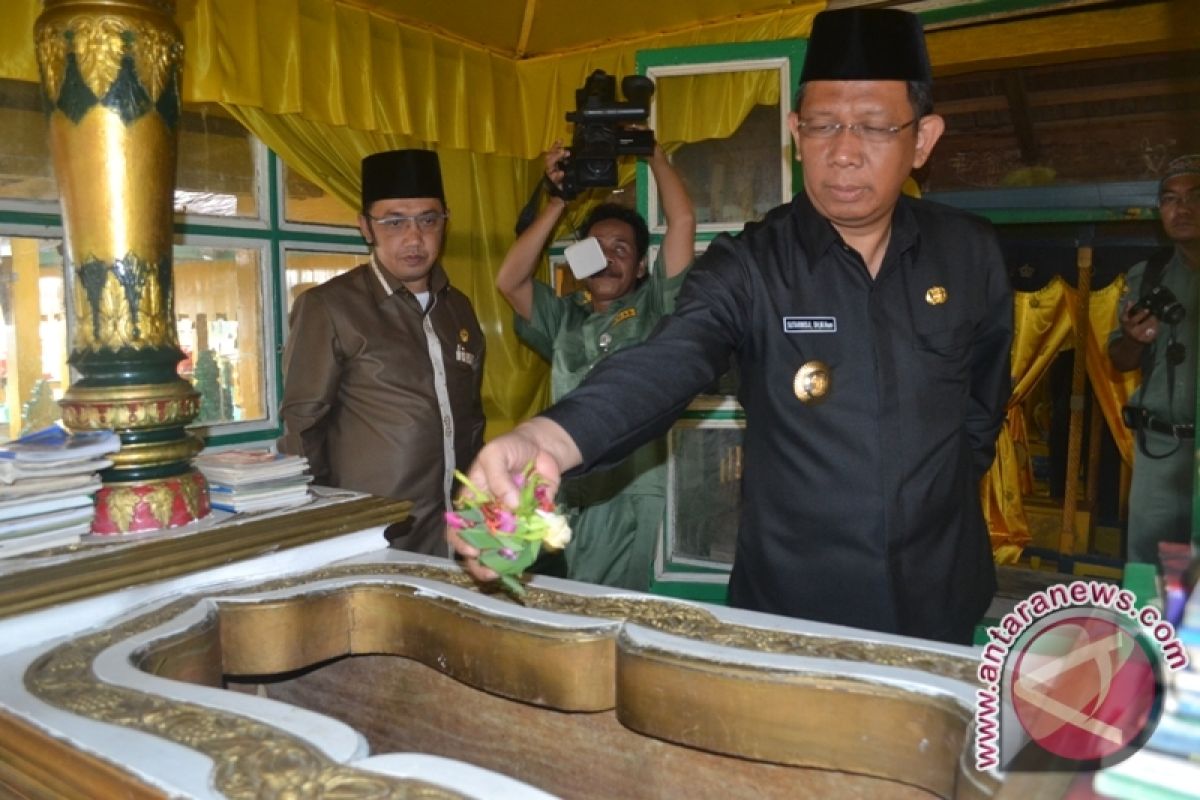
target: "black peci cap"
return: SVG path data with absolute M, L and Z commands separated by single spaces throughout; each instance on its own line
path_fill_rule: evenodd
M 921 21 L 915 14 L 897 9 L 849 9 L 822 11 L 815 16 L 799 83 L 818 80 L 891 80 L 931 82 L 931 72 Z
M 402 198 L 437 198 L 445 202 L 439 159 L 436 152 L 422 149 L 405 149 L 380 152 L 365 157 L 361 163 L 362 191 L 362 208 L 365 213 L 376 200 Z

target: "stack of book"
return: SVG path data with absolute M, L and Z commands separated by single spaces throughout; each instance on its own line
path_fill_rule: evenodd
M 120 438 L 112 431 L 90 431 L 73 434 L 58 426 L 52 426 L 0 445 L 0 558 L 47 548 L 78 543 L 82 535 L 90 532 L 94 511 L 93 497 L 101 484 L 98 472 L 114 463 L 105 456 L 120 449 Z
M 210 500 L 213 508 L 236 513 L 247 513 L 295 506 L 307 502 L 309 498 L 308 485 L 313 478 L 308 473 L 308 460 L 300 456 L 281 454 L 262 449 L 237 449 L 200 455 L 193 462 L 209 482 Z

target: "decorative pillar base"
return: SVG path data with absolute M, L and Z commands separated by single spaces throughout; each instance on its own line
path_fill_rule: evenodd
M 198 471 L 192 470 L 184 474 L 168 478 L 127 482 L 105 482 L 95 497 L 96 512 L 92 528 L 93 533 L 99 535 L 111 535 L 151 531 L 182 526 L 205 516 L 211 511 L 206 480 Z
M 142 532 L 185 525 L 211 513 L 207 484 L 202 474 L 189 466 L 190 459 L 203 449 L 203 441 L 185 430 L 184 425 L 196 416 L 200 396 L 188 382 L 178 377 L 162 383 L 100 386 L 72 385 L 60 403 L 64 425 L 73 430 L 115 429 L 121 437 L 121 450 L 110 456 L 114 466 L 102 473 L 104 484 L 96 495 L 96 513 L 91 532 L 106 535 Z

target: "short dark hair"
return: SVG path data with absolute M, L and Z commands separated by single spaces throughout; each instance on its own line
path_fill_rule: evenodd
M 620 204 L 612 203 L 603 203 L 593 208 L 580 228 L 580 236 L 587 236 L 589 232 L 597 223 L 610 219 L 614 219 L 627 224 L 633 229 L 638 261 L 642 259 L 648 250 L 650 237 L 648 226 L 644 218 L 636 211 Z
M 933 113 L 933 100 L 932 83 L 924 81 L 906 81 L 908 99 L 915 115 L 918 119 Z M 794 100 L 794 110 L 799 113 L 806 86 L 805 82 L 798 85 Z

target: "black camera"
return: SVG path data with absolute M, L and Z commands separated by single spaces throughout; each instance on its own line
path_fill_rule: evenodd
M 1133 431 L 1139 430 L 1145 426 L 1146 411 L 1142 408 L 1134 406 L 1126 405 L 1121 408 L 1122 416 L 1122 420 L 1126 428 Z
M 1147 294 L 1130 307 L 1129 315 L 1132 316 L 1143 310 L 1147 310 L 1159 320 L 1168 324 L 1175 324 L 1180 322 L 1186 317 L 1186 310 L 1169 289 L 1161 285 L 1156 285 Z
M 616 101 L 616 78 L 596 69 L 587 79 L 583 87 L 576 91 L 576 110 L 566 114 L 566 120 L 575 124 L 574 134 L 568 156 L 558 163 L 563 172 L 562 195 L 569 200 L 587 188 L 617 186 L 617 157 L 624 155 L 650 155 L 654 152 L 655 142 L 653 131 L 628 129 L 630 123 L 643 123 L 649 118 L 650 100 L 654 91 L 653 82 L 645 76 L 631 75 L 622 79 L 621 88 L 626 102 Z

